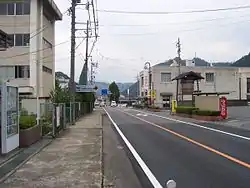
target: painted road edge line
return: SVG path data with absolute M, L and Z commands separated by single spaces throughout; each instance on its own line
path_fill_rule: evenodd
M 107 111 L 105 108 L 104 110 L 108 116 L 110 120 L 121 137 L 132 154 L 140 166 L 141 168 L 144 172 L 153 186 L 153 187 L 158 188 L 163 188 L 162 186 L 145 163 L 134 148 L 122 132 L 118 126 Z
M 227 135 L 232 136 L 238 138 L 244 139 L 250 141 L 250 138 L 248 137 L 243 136 L 233 133 L 231 133 L 219 130 L 220 129 L 216 129 L 204 126 L 194 123 L 184 121 L 166 117 L 151 113 L 145 112 L 144 113 L 146 114 L 157 117 L 165 119 L 172 121 L 173 121 L 184 124 L 191 125 L 195 127 L 197 127 L 212 131 L 221 133 Z M 132 109 L 133 110 L 138 112 L 142 112 L 143 111 Z
M 185 140 L 191 143 L 201 147 L 202 148 L 207 150 L 220 156 L 225 158 L 226 159 L 231 161 L 237 163 L 237 164 L 247 168 L 250 169 L 250 164 L 246 162 L 240 160 L 225 153 L 221 152 L 220 151 L 208 146 L 188 137 L 177 132 L 171 130 L 167 128 L 161 126 L 155 123 L 145 120 L 134 115 L 126 112 L 123 112 L 123 113 L 133 117 L 144 122 L 149 124 L 153 126 L 163 130 L 169 133 Z

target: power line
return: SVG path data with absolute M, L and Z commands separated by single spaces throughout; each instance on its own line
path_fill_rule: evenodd
M 172 14 L 186 14 L 199 13 L 212 12 L 229 11 L 236 10 L 249 9 L 250 7 L 250 5 L 245 5 L 247 6 L 242 6 L 232 7 L 224 8 L 210 9 L 192 10 L 182 11 L 164 12 L 148 12 L 132 11 L 114 10 L 100 9 L 96 11 L 108 13 L 123 14 L 134 14 L 155 15 Z
M 235 16 L 233 17 L 221 17 L 209 19 L 198 20 L 194 20 L 182 22 L 177 22 L 161 23 L 144 24 L 119 24 L 103 25 L 98 25 L 101 27 L 136 27 L 153 26 L 159 26 L 168 25 L 166 26 L 173 25 L 178 25 L 185 24 L 196 23 L 211 22 L 220 20 L 236 18 Z M 250 14 L 245 15 L 237 16 L 237 18 L 242 18 L 250 16 Z
M 30 52 L 23 53 L 11 56 L 5 57 L 0 57 L 0 59 L 9 59 L 22 56 L 28 55 L 32 53 L 37 53 L 35 52 L 43 51 L 52 47 L 47 47 L 45 48 L 44 48 Z M 55 47 L 69 42 L 69 40 L 62 42 L 52 46 L 53 47 Z
M 123 36 L 141 36 L 152 35 L 167 34 L 163 32 L 153 32 L 151 33 L 123 33 L 111 34 L 107 36 L 120 36 L 118 37 Z M 172 31 L 176 33 L 177 32 L 184 32 L 197 31 L 207 29 L 215 29 L 210 26 L 208 27 L 204 27 L 192 29 L 187 29 L 174 31 Z M 239 21 L 225 24 L 216 25 L 217 29 L 220 27 L 222 28 L 228 26 L 232 25 L 239 24 L 247 22 L 250 22 L 250 20 L 243 20 Z

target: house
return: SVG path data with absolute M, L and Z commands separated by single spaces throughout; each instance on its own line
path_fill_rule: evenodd
M 28 98 L 30 99 L 38 97 L 42 100 L 49 97 L 49 92 L 54 88 L 55 72 L 55 22 L 58 20 L 62 20 L 62 14 L 55 4 L 53 0 L 34 0 L 14 1 L 16 0 L 8 2 L 6 1 L 0 3 L 0 21 L 1 29 L 9 35 L 13 42 L 11 43 L 9 48 L 5 51 L 0 51 L 0 78 L 3 82 L 8 81 L 11 85 L 15 85 L 19 87 L 19 94 L 20 98 Z
M 200 75 L 206 79 L 200 81 L 198 90 L 205 92 L 230 93 L 226 97 L 228 98 L 230 105 L 234 105 L 239 104 L 239 101 L 245 101 L 245 102 L 250 99 L 250 67 L 217 67 L 193 66 L 191 61 L 186 61 L 186 64 L 180 67 L 180 73 L 192 71 L 200 74 Z M 154 99 L 155 97 L 154 104 L 160 107 L 170 108 L 171 100 L 176 98 L 176 92 L 177 82 L 171 80 L 179 75 L 179 69 L 178 64 L 174 63 L 167 65 L 159 64 L 151 67 L 152 80 L 151 85 L 151 91 L 154 91 Z M 140 73 L 140 79 L 139 83 L 140 97 L 150 97 L 150 90 L 149 75 L 149 70 L 142 70 Z M 183 98 L 184 101 L 192 101 L 192 95 L 184 95 Z M 197 86 L 195 83 L 192 89 L 197 90 Z

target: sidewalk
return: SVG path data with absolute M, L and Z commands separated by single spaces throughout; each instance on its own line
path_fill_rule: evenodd
M 61 136 L 53 141 L 50 145 L 45 148 L 39 153 L 32 158 L 4 182 L 0 187 L 7 188 L 66 188 L 70 187 L 79 188 L 97 188 L 101 187 L 102 181 L 102 162 L 101 164 L 102 156 L 102 134 L 101 109 L 95 111 L 91 114 L 84 117 L 73 126 L 61 134 Z

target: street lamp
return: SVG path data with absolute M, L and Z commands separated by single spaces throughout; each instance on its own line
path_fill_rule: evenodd
M 144 66 L 144 69 L 148 69 L 149 79 L 149 94 L 150 96 L 149 101 L 149 105 L 151 105 L 151 86 L 152 80 L 151 67 L 151 63 L 150 62 L 146 62 Z

